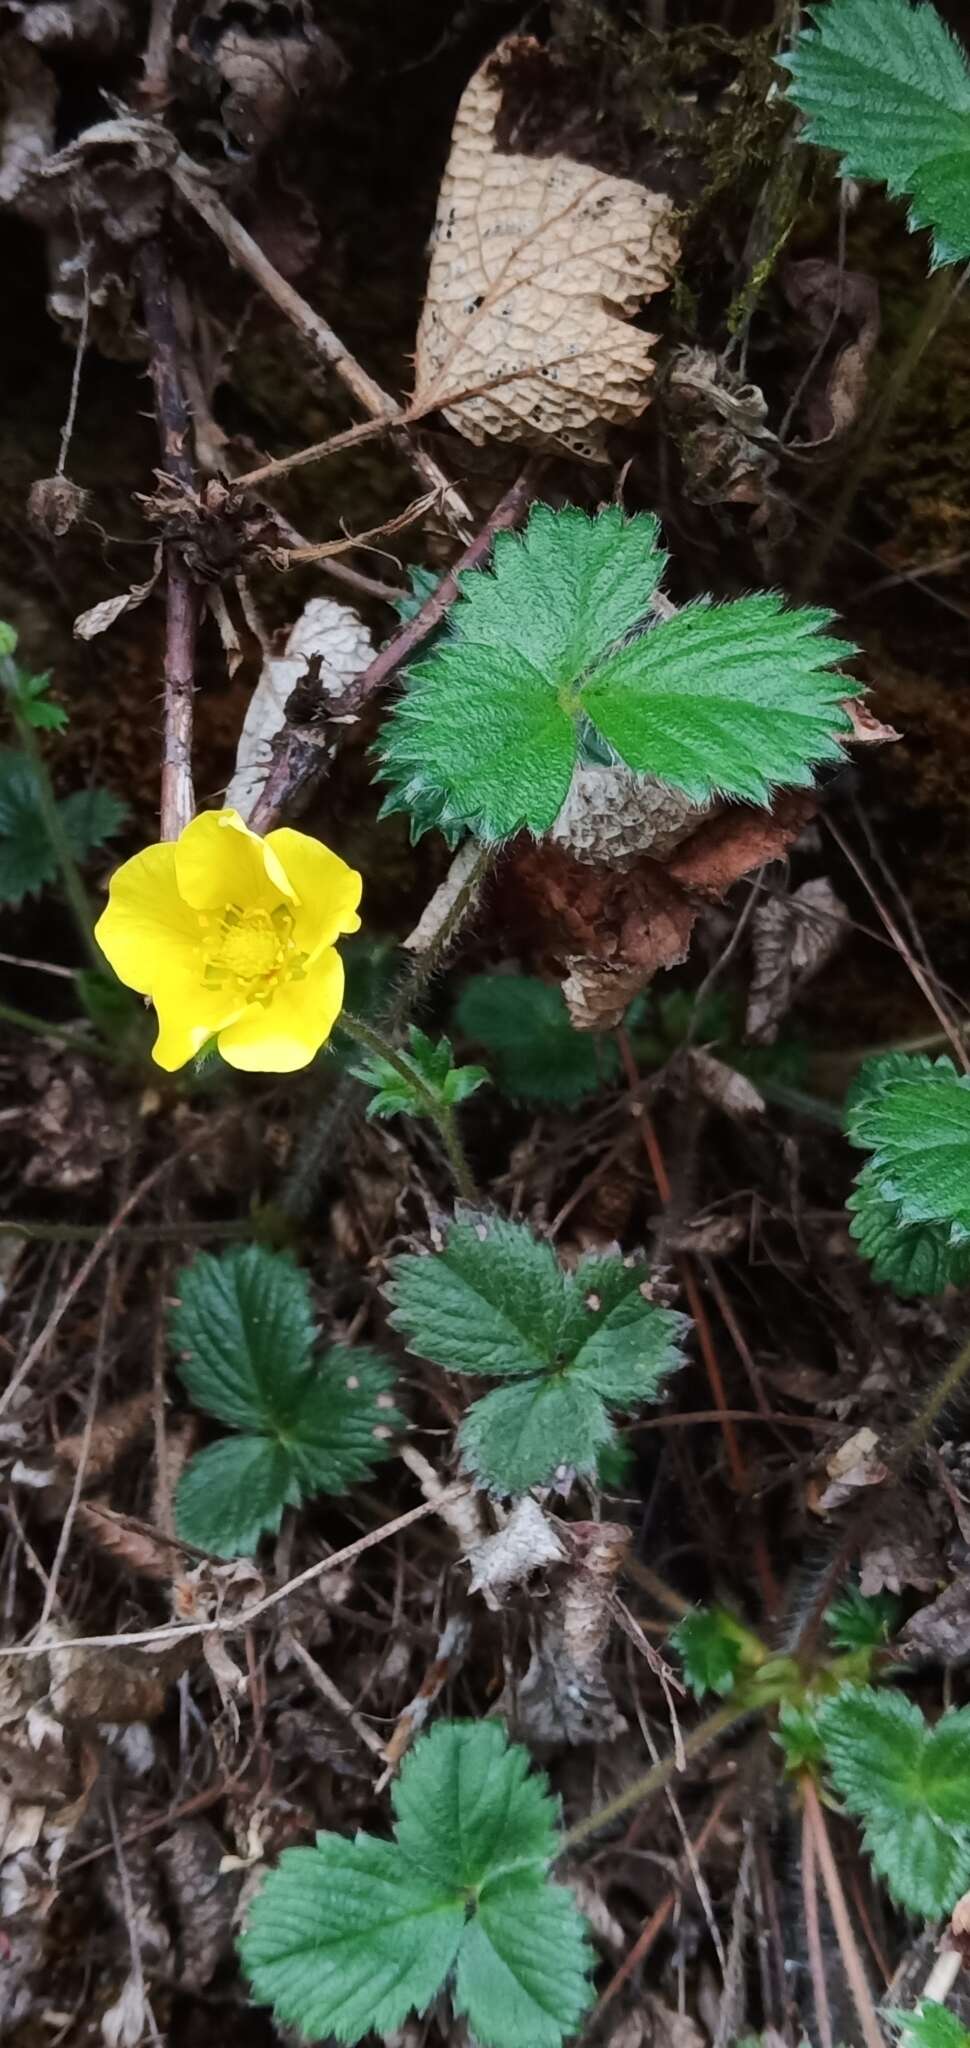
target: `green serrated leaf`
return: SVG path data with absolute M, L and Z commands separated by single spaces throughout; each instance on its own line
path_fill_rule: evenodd
M 13 750 L 0 750 L 0 900 L 17 907 L 25 898 L 57 880 L 57 858 L 46 831 L 38 797 L 37 775 L 28 757 Z M 58 802 L 71 850 L 77 859 L 83 859 L 121 826 L 127 808 L 107 791 L 96 789 L 77 792 Z
M 190 1460 L 176 1493 L 176 1523 L 184 1539 L 219 1556 L 251 1553 L 261 1534 L 278 1530 L 284 1506 L 296 1506 L 319 1492 L 339 1493 L 366 1476 L 387 1455 L 388 1439 L 404 1422 L 392 1398 L 393 1369 L 375 1352 L 336 1347 L 317 1360 L 311 1356 L 315 1333 L 307 1281 L 287 1255 L 252 1245 L 233 1249 L 219 1258 L 204 1253 L 178 1276 L 179 1300 L 169 1328 L 183 1382 L 196 1405 L 244 1434 L 216 1444 Z
M 36 775 L 28 758 L 12 750 L 0 750 L 0 900 L 17 908 L 26 896 L 35 893 L 57 878 L 57 860 L 45 829 L 38 803 Z
M 743 1638 L 730 1616 L 715 1608 L 698 1608 L 690 1611 L 671 1633 L 670 1639 L 683 1664 L 685 1679 L 698 1699 L 702 1699 L 709 1690 L 725 1697 L 733 1690 L 743 1657 Z
M 970 1708 L 945 1715 L 930 1729 L 918 1709 L 900 1693 L 848 1686 L 821 1707 L 818 1718 L 828 1767 L 847 1808 L 865 1822 L 865 1846 L 897 1902 L 911 1911 L 932 1918 L 950 1910 L 970 1880 Z
M 896 1294 L 903 1298 L 939 1294 L 949 1285 L 963 1288 L 970 1285 L 970 1241 L 954 1247 L 950 1241 L 951 1226 L 946 1222 L 904 1223 L 897 1200 L 887 1200 L 880 1192 L 872 1166 L 866 1164 L 857 1177 L 855 1188 L 846 1205 L 851 1217 L 850 1232 L 865 1257 L 871 1261 L 874 1280 L 891 1286 Z
M 457 1437 L 466 1468 L 484 1485 L 500 1494 L 521 1495 L 531 1486 L 552 1482 L 563 1471 L 593 1472 L 602 1452 L 615 1443 L 615 1429 L 596 1391 L 567 1377 L 532 1378 L 494 1391 L 475 1403 L 463 1419 Z
M 946 1225 L 949 1244 L 955 1248 L 970 1240 L 970 1075 L 958 1074 L 950 1059 L 942 1058 L 931 1064 L 916 1059 L 906 1069 L 898 1055 L 891 1073 L 875 1071 L 854 1095 L 846 1120 L 851 1142 L 872 1152 L 864 1196 L 873 1185 L 883 1201 L 895 1205 L 900 1223 Z M 877 1216 L 870 1227 L 876 1232 L 880 1220 Z
M 837 759 L 850 725 L 840 701 L 861 687 L 829 672 L 832 664 L 855 651 L 849 644 L 817 637 L 831 615 L 817 610 L 788 610 L 772 592 L 717 606 L 705 599 L 642 631 L 664 563 L 655 519 L 609 507 L 593 519 L 573 506 L 557 512 L 537 505 L 523 534 L 497 536 L 491 568 L 463 575 L 448 634 L 411 674 L 383 735 L 381 776 L 391 787 L 383 810 L 409 809 L 416 833 L 434 823 L 453 834 L 465 826 L 486 842 L 499 842 L 524 826 L 537 836 L 550 827 L 564 802 L 585 737 L 610 746 L 635 770 L 659 777 L 702 802 L 719 792 L 763 803 L 777 783 L 810 784 L 814 763 Z
M 68 725 L 68 714 L 63 707 L 50 701 L 47 695 L 52 678 L 49 672 L 38 675 L 30 675 L 18 669 L 15 695 L 19 710 L 26 723 L 36 730 L 63 731 Z
M 608 1407 L 629 1407 L 655 1396 L 666 1374 L 679 1367 L 686 1319 L 647 1300 L 647 1270 L 616 1259 L 589 1258 L 567 1275 L 550 1246 L 537 1240 L 524 1225 L 490 1217 L 453 1225 L 443 1251 L 424 1258 L 406 1254 L 391 1263 L 392 1324 L 406 1333 L 412 1350 L 447 1369 L 514 1380 L 519 1384 L 492 1392 L 469 1409 L 458 1435 L 467 1465 L 494 1491 L 512 1494 L 551 1480 L 564 1465 L 589 1473 L 615 1434 Z
M 255 1900 L 239 1947 L 256 1995 L 306 2036 L 350 2043 L 400 2027 L 411 2011 L 424 2012 L 449 1980 L 456 2013 L 467 2017 L 482 2048 L 558 2048 L 589 2007 L 592 1957 L 572 1894 L 545 1874 L 556 1850 L 555 1811 L 544 1776 L 530 1771 L 527 1752 L 509 1743 L 499 1723 L 440 1723 L 414 1746 L 392 1793 L 396 1817 L 394 1842 L 320 1834 L 313 1849 L 287 1849 Z
M 613 1078 L 618 1068 L 618 1054 L 613 1040 L 599 1034 L 578 1032 L 572 1024 L 561 988 L 529 976 L 486 974 L 471 978 L 464 986 L 455 1011 L 455 1026 L 464 1038 L 487 1051 L 497 1084 L 512 1100 L 576 1105 Z
M 949 1912 L 970 1883 L 970 1836 L 949 1830 L 924 1809 L 899 1819 L 866 1822 L 862 1842 L 893 1899 L 905 1910 L 927 1919 L 936 1919 Z
M 520 1745 L 510 1745 L 501 1722 L 439 1722 L 428 1741 L 415 1748 L 408 1768 L 397 1779 L 392 1794 L 398 1844 L 408 1860 L 420 1873 L 453 1890 L 474 1889 L 525 1864 L 546 1866 L 555 1856 L 557 1807 L 544 1776 L 531 1770 L 528 1752 Z
M 920 1804 L 920 1767 L 927 1730 L 921 1713 L 902 1693 L 868 1687 L 846 1687 L 819 1709 L 819 1723 L 832 1778 L 848 1810 L 866 1819 L 890 1818 L 915 1812 Z
M 485 1069 L 476 1066 L 453 1067 L 451 1042 L 444 1037 L 434 1041 L 412 1024 L 406 1058 L 415 1071 L 414 1079 L 407 1079 L 386 1057 L 369 1051 L 359 1065 L 349 1069 L 355 1077 L 376 1091 L 366 1109 L 367 1118 L 386 1118 L 400 1113 L 424 1117 L 432 1113 L 425 1090 L 429 1091 L 439 1106 L 451 1107 L 466 1099 L 489 1079 Z
M 808 117 L 808 139 L 838 152 L 842 174 L 885 182 L 892 195 L 911 195 L 911 226 L 931 226 L 935 232 L 934 263 L 957 260 L 970 256 L 970 71 L 965 54 L 933 5 L 910 5 L 908 0 L 831 0 L 831 4 L 810 9 L 816 27 L 805 30 L 782 60 L 792 77 L 789 95 Z
M 178 1303 L 170 1319 L 170 1340 L 179 1358 L 179 1374 L 193 1402 L 220 1421 L 240 1429 L 264 1430 L 269 1417 L 287 1427 L 303 1394 L 305 1373 L 316 1334 L 307 1279 L 289 1256 L 254 1244 L 231 1249 L 220 1256 L 202 1253 L 176 1276 Z
M 399 2028 L 412 2010 L 425 2011 L 453 1967 L 465 1924 L 465 1904 L 407 1867 L 395 1844 L 360 1834 L 351 1842 L 334 1833 L 320 1833 L 313 1848 L 288 1848 L 266 1881 L 252 1906 L 239 1950 L 257 1999 L 272 2006 L 278 2020 L 296 2027 L 307 2039 L 355 2043 L 372 2031 L 386 2033 Z
M 176 1522 L 180 1538 L 213 1556 L 228 1557 L 253 1553 L 262 1534 L 278 1532 L 285 1506 L 298 1506 L 302 1497 L 290 1452 L 277 1441 L 261 1435 L 239 1435 L 222 1440 L 193 1456 L 180 1476 L 175 1497 Z
M 582 689 L 582 702 L 590 718 L 633 770 L 654 776 L 701 803 L 718 794 L 767 805 L 776 786 L 811 786 L 814 764 L 842 759 L 841 741 L 852 728 L 841 701 L 860 689 L 828 666 L 855 653 L 852 644 L 818 636 L 834 615 L 817 609 L 787 609 L 778 593 L 766 592 L 723 604 L 701 599 L 610 655 Z
M 970 2048 L 970 2033 L 954 2013 L 935 2001 L 923 2000 L 916 2011 L 890 2010 L 887 2015 L 890 2022 L 899 2027 L 901 2048 Z
M 15 654 L 18 643 L 18 636 L 15 628 L 8 622 L 0 619 L 0 658 L 9 658 Z
M 489 1884 L 482 1895 L 478 1912 L 466 1929 L 458 1952 L 454 2001 L 456 2012 L 467 2018 L 475 2040 L 492 2048 L 558 2048 L 565 2035 L 575 2032 L 589 2004 L 588 1976 L 590 1957 L 579 1931 L 579 1919 L 573 1894 L 563 1886 L 546 1882 L 540 1887 L 529 1872 Z
M 59 808 L 71 850 L 77 859 L 84 859 L 119 831 L 128 817 L 128 806 L 111 792 L 100 788 L 91 788 L 75 792 L 60 801 Z
M 884 1592 L 865 1596 L 857 1586 L 849 1586 L 825 1612 L 825 1622 L 834 1646 L 848 1650 L 877 1648 L 887 1642 L 898 1624 L 900 1609 L 899 1603 L 894 1595 Z

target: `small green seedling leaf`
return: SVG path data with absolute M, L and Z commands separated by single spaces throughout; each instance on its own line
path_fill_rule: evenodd
M 935 1292 L 947 1284 L 966 1285 L 970 1279 L 970 1076 L 958 1073 L 951 1060 L 896 1054 L 865 1063 L 847 1099 L 845 1118 L 850 1142 L 871 1152 L 850 1199 L 851 1231 L 874 1262 L 875 1277 L 887 1279 L 903 1293 Z
M 808 9 L 816 26 L 805 30 L 782 59 L 792 78 L 789 96 L 808 118 L 806 133 L 811 141 L 838 152 L 842 175 L 884 182 L 893 196 L 909 195 L 911 228 L 930 227 L 934 232 L 933 265 L 963 260 L 970 255 L 970 70 L 965 53 L 933 6 L 902 0 L 834 0 Z
M 170 1335 L 184 1385 L 195 1405 L 238 1432 L 197 1454 L 185 1468 L 175 1496 L 179 1536 L 216 1556 L 251 1554 L 262 1534 L 278 1530 L 284 1509 L 322 1492 L 340 1493 L 369 1474 L 388 1453 L 388 1439 L 404 1423 L 392 1399 L 393 1368 L 373 1351 L 336 1346 L 314 1359 L 315 1334 L 307 1280 L 287 1255 L 249 1244 L 218 1257 L 203 1253 L 178 1276 L 179 1302 L 171 1317 Z
M 811 1708 L 786 1701 L 780 1705 L 778 1717 L 777 1739 L 783 1750 L 786 1770 L 792 1773 L 807 1769 L 815 1773 L 824 1762 L 824 1748 L 816 1714 Z
M 561 988 L 529 976 L 484 974 L 466 981 L 455 1011 L 455 1026 L 464 1038 L 487 1052 L 497 1085 L 513 1100 L 575 1106 L 613 1078 L 618 1068 L 618 1055 L 613 1040 L 596 1033 L 579 1032 L 572 1024 Z
M 57 857 L 46 830 L 37 795 L 38 786 L 35 770 L 26 756 L 14 750 L 0 749 L 0 901 L 17 908 L 27 895 L 35 894 L 58 877 Z M 90 789 L 59 800 L 58 806 L 72 853 L 82 861 L 119 830 L 127 815 L 126 805 L 105 789 Z
M 612 751 L 637 772 L 659 778 L 702 804 L 719 793 L 765 804 L 778 784 L 809 785 L 815 764 L 838 760 L 851 727 L 842 702 L 861 688 L 830 670 L 855 648 L 820 635 L 833 615 L 818 609 L 786 610 L 780 595 L 766 592 L 719 605 L 705 597 L 669 619 L 648 626 L 651 603 L 665 565 L 656 519 L 609 507 L 592 519 L 574 506 L 558 510 L 536 505 L 523 533 L 497 535 L 490 569 L 464 573 L 447 633 L 411 672 L 381 740 L 382 778 L 391 786 L 383 811 L 410 810 L 414 836 L 436 825 L 453 839 L 465 829 L 494 844 L 524 827 L 538 836 L 551 827 L 567 794 L 586 736 L 608 759 Z
M 931 1919 L 949 1911 L 970 1881 L 970 1708 L 948 1713 L 930 1728 L 918 1708 L 899 1692 L 847 1686 L 820 1707 L 818 1719 L 826 1760 L 834 1783 L 848 1810 L 864 1822 L 864 1844 L 894 1899 L 907 1910 Z
M 286 1849 L 251 1906 L 240 1950 L 257 1998 L 271 2005 L 278 2020 L 312 2039 L 333 2038 L 347 2045 L 400 2028 L 411 2012 L 423 2013 L 447 1983 L 456 2015 L 466 2018 L 480 2048 L 557 2048 L 576 2029 L 590 2002 L 589 1976 L 593 1959 L 572 1893 L 546 1874 L 558 1848 L 555 1806 L 544 1777 L 498 1723 L 441 1722 L 414 1746 L 391 1793 L 396 1819 L 394 1841 L 320 1833 L 313 1848 Z
M 900 1610 L 899 1603 L 894 1595 L 884 1592 L 865 1596 L 857 1586 L 849 1586 L 826 1611 L 825 1620 L 828 1631 L 834 1645 L 848 1651 L 878 1648 L 887 1642 L 894 1632 L 898 1623 Z
M 744 1654 L 744 1636 L 728 1614 L 718 1608 L 698 1608 L 690 1611 L 671 1633 L 671 1643 L 681 1658 L 685 1678 L 698 1701 L 709 1691 L 725 1697 L 733 1691 Z
M 61 706 L 49 700 L 48 692 L 52 678 L 50 672 L 38 675 L 30 675 L 19 669 L 13 691 L 17 706 L 24 720 L 34 729 L 62 732 L 69 723 L 67 711 Z
M 459 1439 L 466 1466 L 495 1493 L 516 1495 L 554 1479 L 562 1467 L 594 1473 L 602 1450 L 617 1440 L 610 1410 L 625 1410 L 656 1397 L 667 1374 L 683 1363 L 681 1344 L 688 1325 L 684 1316 L 656 1307 L 646 1296 L 648 1270 L 617 1258 L 587 1257 L 570 1274 L 562 1270 L 551 1246 L 536 1239 L 526 1226 L 490 1216 L 453 1224 L 443 1250 L 426 1257 L 405 1254 L 391 1263 L 392 1324 L 406 1333 L 412 1351 L 447 1369 L 509 1381 L 474 1404 L 461 1425 Z
M 415 1071 L 413 1080 L 407 1080 L 391 1062 L 376 1052 L 367 1052 L 360 1065 L 349 1069 L 354 1076 L 375 1091 L 366 1109 L 367 1117 L 382 1119 L 402 1113 L 418 1116 L 433 1114 L 428 1098 L 429 1093 L 438 1107 L 447 1108 L 460 1104 L 490 1079 L 481 1066 L 453 1067 L 451 1042 L 444 1037 L 434 1041 L 412 1024 L 406 1058 Z
M 886 2017 L 900 2029 L 900 2048 L 970 2048 L 970 2032 L 955 2015 L 944 2006 L 934 2001 L 924 2000 L 915 2012 L 891 2010 Z

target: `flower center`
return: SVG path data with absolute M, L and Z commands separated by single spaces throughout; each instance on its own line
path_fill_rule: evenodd
M 247 1000 L 268 1003 L 280 982 L 302 977 L 307 956 L 297 951 L 292 939 L 293 919 L 291 911 L 283 904 L 271 912 L 229 905 L 222 913 L 202 913 L 204 980 L 208 987 L 222 987 L 235 982 Z

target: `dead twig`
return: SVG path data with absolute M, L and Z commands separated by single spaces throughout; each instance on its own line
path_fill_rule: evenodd
M 243 269 L 302 335 L 368 414 L 375 418 L 397 418 L 403 411 L 354 357 L 327 322 L 281 275 L 254 239 L 218 197 L 205 171 L 182 152 L 167 166 L 178 193 L 221 242 L 230 258 Z M 463 498 L 432 457 L 404 433 L 394 438 L 427 487 L 439 497 L 446 517 L 461 539 L 467 538 L 474 519 Z
M 108 1634 L 72 1639 L 72 1652 L 93 1648 L 111 1649 L 153 1646 L 186 1641 L 194 1637 L 222 1635 L 245 1631 L 253 1622 L 314 1580 L 349 1562 L 433 1513 L 441 1511 L 443 1500 L 434 1503 L 425 1501 L 312 1565 L 250 1606 L 228 1617 L 181 1624 L 173 1624 L 125 1634 Z M 0 1648 L 0 1658 L 31 1659 L 47 1654 L 47 1646 L 37 1641 Z M 468 1482 L 457 1482 L 445 1492 L 454 1499 L 471 1490 Z
M 191 764 L 195 651 L 202 595 L 188 570 L 177 542 L 164 543 L 166 579 L 165 703 L 159 834 L 163 840 L 175 840 L 194 814 L 195 803 Z M 159 239 L 144 243 L 138 258 L 145 321 L 150 347 L 150 364 L 163 467 L 187 492 L 195 489 L 189 449 L 190 420 L 179 364 L 178 337 L 165 256 Z
M 521 474 L 414 617 L 400 628 L 340 699 L 340 715 L 357 712 L 370 697 L 430 635 L 458 594 L 458 578 L 463 572 L 479 565 L 490 549 L 497 533 L 517 525 L 530 503 L 539 468 L 535 461 L 527 463 Z M 295 802 L 304 796 L 325 765 L 323 748 L 309 748 L 294 728 L 287 724 L 275 745 L 272 765 L 250 819 L 251 828 L 258 832 L 268 831 Z

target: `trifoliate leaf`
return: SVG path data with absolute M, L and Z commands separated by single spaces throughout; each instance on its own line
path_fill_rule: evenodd
M 897 1055 L 891 1070 L 871 1069 L 854 1095 L 847 1114 L 848 1135 L 853 1143 L 872 1151 L 867 1187 L 874 1185 L 883 1201 L 895 1204 L 901 1225 L 932 1224 L 947 1226 L 950 1244 L 956 1247 L 970 1240 L 970 1075 L 958 1074 L 950 1059 L 913 1060 L 906 1069 Z
M 702 1699 L 708 1690 L 724 1696 L 733 1690 L 743 1654 L 743 1641 L 740 1633 L 727 1614 L 715 1608 L 698 1608 L 690 1611 L 671 1633 L 670 1641 L 682 1661 L 685 1679 L 698 1699 Z
M 574 1029 L 561 988 L 533 977 L 485 973 L 466 982 L 455 1010 L 455 1026 L 464 1038 L 487 1051 L 497 1085 L 513 1100 L 574 1106 L 612 1079 L 618 1069 L 618 1055 L 613 1039 Z
M 405 1761 L 392 1795 L 396 1816 L 395 1841 L 319 1834 L 314 1849 L 287 1849 L 252 1905 L 240 1952 L 257 1997 L 306 2036 L 354 2043 L 370 2032 L 387 2033 L 401 2026 L 411 2011 L 423 2012 L 449 1980 L 456 2013 L 467 2017 L 482 2048 L 558 2048 L 588 2008 L 591 1955 L 572 1893 L 548 1880 L 547 1868 L 556 1852 L 555 1811 L 543 1774 L 530 1772 L 527 1752 L 510 1744 L 500 1724 L 441 1722 L 419 1741 Z
M 666 1374 L 682 1363 L 680 1346 L 687 1320 L 646 1300 L 647 1269 L 613 1258 L 589 1257 L 568 1274 L 560 1267 L 551 1246 L 536 1239 L 524 1225 L 493 1217 L 453 1225 L 443 1250 L 427 1257 L 404 1255 L 393 1262 L 391 1276 L 392 1324 L 406 1332 L 412 1350 L 447 1369 L 514 1380 L 516 1385 L 492 1391 L 469 1410 L 458 1436 L 468 1467 L 497 1493 L 516 1493 L 551 1480 L 562 1465 L 591 1473 L 603 1448 L 616 1439 L 609 1408 L 628 1408 L 655 1396 Z
M 931 1729 L 913 1703 L 896 1692 L 846 1687 L 821 1707 L 818 1718 L 828 1767 L 847 1808 L 865 1822 L 865 1845 L 895 1899 L 909 1910 L 932 1918 L 950 1909 L 970 1879 L 970 1708 L 946 1714 Z
M 865 1596 L 857 1586 L 849 1586 L 826 1610 L 825 1623 L 834 1646 L 848 1650 L 877 1648 L 887 1642 L 898 1624 L 900 1609 L 896 1596 L 886 1592 Z
M 911 5 L 909 0 L 831 0 L 831 4 L 809 8 L 816 27 L 805 30 L 782 60 L 792 77 L 789 95 L 808 117 L 808 138 L 839 153 L 843 175 L 884 181 L 892 195 L 910 194 L 910 225 L 934 228 L 934 264 L 963 259 L 970 254 L 970 70 L 964 52 L 932 4 Z
M 376 1052 L 368 1052 L 360 1064 L 349 1070 L 355 1077 L 376 1091 L 367 1106 L 367 1118 L 387 1118 L 400 1112 L 420 1117 L 431 1114 L 428 1091 L 440 1107 L 451 1107 L 466 1099 L 490 1078 L 484 1068 L 476 1066 L 453 1067 L 451 1042 L 445 1037 L 434 1041 L 412 1024 L 406 1058 L 415 1071 L 414 1080 L 407 1080 L 388 1059 Z
M 900 2029 L 900 2048 L 970 2048 L 970 2033 L 955 2014 L 939 2003 L 924 1999 L 916 2011 L 890 2010 L 887 2018 Z
M 787 611 L 771 592 L 720 605 L 704 600 L 643 631 L 664 563 L 655 519 L 609 507 L 593 519 L 572 506 L 557 512 L 538 505 L 522 535 L 497 535 L 491 569 L 465 573 L 448 629 L 431 656 L 412 669 L 381 740 L 382 776 L 391 786 L 383 811 L 410 809 L 416 835 L 434 823 L 453 835 L 465 826 L 486 842 L 499 842 L 523 826 L 538 835 L 550 828 L 565 799 L 585 736 L 610 747 L 635 771 L 655 776 L 700 802 L 719 792 L 763 802 L 777 783 L 811 783 L 813 763 L 840 758 L 840 740 L 852 729 L 840 701 L 860 687 L 828 672 L 831 664 L 854 651 L 850 644 L 817 637 L 832 615 L 818 610 Z
M 27 757 L 12 750 L 0 750 L 0 900 L 17 908 L 26 896 L 57 880 L 58 860 L 45 827 L 39 801 L 36 772 Z M 119 829 L 126 815 L 126 807 L 108 791 L 97 789 L 77 792 L 59 801 L 58 806 L 71 849 L 77 859 L 83 859 Z
M 950 1242 L 951 1226 L 948 1222 L 904 1223 L 898 1201 L 886 1199 L 880 1192 L 872 1166 L 867 1164 L 860 1172 L 846 1206 L 852 1219 L 848 1229 L 871 1264 L 874 1280 L 890 1285 L 900 1298 L 939 1294 L 948 1286 L 970 1287 L 970 1241 L 955 1246 Z
M 178 1276 L 179 1303 L 171 1318 L 170 1333 L 185 1387 L 197 1406 L 243 1433 L 204 1450 L 189 1462 L 176 1490 L 176 1519 L 182 1539 L 220 1556 L 251 1553 L 261 1534 L 278 1528 L 283 1510 L 321 1492 L 339 1493 L 368 1474 L 387 1454 L 387 1439 L 403 1423 L 390 1395 L 394 1374 L 386 1360 L 369 1350 L 335 1347 L 315 1360 L 311 1353 L 315 1334 L 307 1280 L 287 1256 L 253 1244 L 216 1257 L 204 1253 Z

